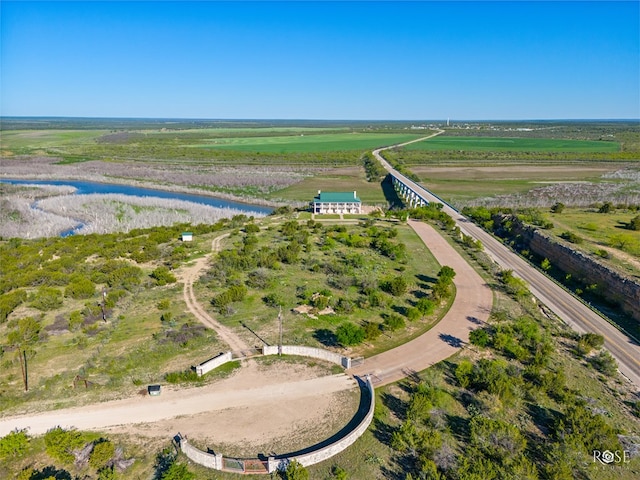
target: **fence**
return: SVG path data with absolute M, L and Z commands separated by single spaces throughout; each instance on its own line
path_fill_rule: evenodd
M 298 455 L 282 455 L 275 457 L 270 457 L 266 460 L 260 459 L 243 459 L 227 458 L 220 454 L 214 454 L 203 452 L 189 444 L 186 438 L 177 435 L 181 449 L 186 456 L 194 462 L 213 469 L 230 471 L 238 473 L 251 474 L 261 473 L 265 474 L 284 469 L 294 459 L 304 466 L 312 465 L 333 457 L 350 446 L 364 433 L 372 422 L 375 406 L 375 395 L 374 388 L 369 377 L 366 378 L 366 387 L 369 398 L 367 413 L 354 429 L 341 438 L 328 445 L 314 449 Z
M 282 348 L 282 354 L 295 355 L 321 359 L 341 366 L 346 369 L 352 368 L 351 358 L 329 351 L 317 348 L 301 346 L 282 345 L 281 350 Z M 279 346 L 264 346 L 262 351 L 263 355 L 275 355 L 279 353 Z
M 218 367 L 219 366 L 232 360 L 232 352 L 225 352 L 227 353 L 222 353 L 202 363 L 195 367 L 196 372 L 199 377 Z

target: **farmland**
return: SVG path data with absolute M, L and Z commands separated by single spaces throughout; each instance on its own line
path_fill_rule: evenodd
M 520 138 L 475 137 L 445 136 L 436 137 L 424 142 L 418 142 L 402 147 L 408 151 L 415 150 L 442 151 L 450 150 L 459 151 L 500 152 L 577 152 L 581 153 L 604 152 L 615 152 L 620 150 L 620 146 L 617 142 L 609 141 L 597 141 L 562 139 Z
M 357 150 L 364 151 L 383 146 L 401 143 L 420 138 L 420 135 L 410 134 L 403 135 L 379 133 L 354 133 L 323 134 L 309 135 L 300 134 L 296 136 L 291 135 L 287 136 L 257 137 L 244 138 L 240 137 L 222 138 L 212 140 L 208 143 L 196 146 L 204 148 L 231 150 L 249 152 L 286 153 L 301 153 L 324 152 Z

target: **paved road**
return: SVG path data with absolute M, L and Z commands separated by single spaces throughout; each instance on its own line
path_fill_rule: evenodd
M 605 339 L 605 346 L 618 362 L 620 372 L 626 377 L 640 390 L 640 345 L 614 327 L 572 295 L 563 289 L 491 235 L 486 232 L 445 203 L 443 210 L 452 217 L 463 232 L 481 241 L 485 250 L 502 268 L 510 269 L 528 283 L 533 294 L 569 326 L 580 333 L 591 332 L 601 334 Z M 373 151 L 374 155 L 381 163 L 385 169 L 401 180 L 429 201 L 443 203 L 440 199 L 430 192 L 397 172 L 379 155 L 384 148 Z
M 483 324 L 489 317 L 492 307 L 493 296 L 490 288 L 480 276 L 434 228 L 423 222 L 409 221 L 409 225 L 413 228 L 440 264 L 452 267 L 456 273 L 454 280 L 456 295 L 452 306 L 438 324 L 421 336 L 401 346 L 366 359 L 363 364 L 348 371 L 348 373 L 360 376 L 371 373 L 373 382 L 376 387 L 397 381 L 415 372 L 421 371 L 453 355 L 468 342 L 469 332 Z

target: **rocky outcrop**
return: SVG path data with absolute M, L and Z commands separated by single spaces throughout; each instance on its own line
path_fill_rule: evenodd
M 511 222 L 511 235 L 519 237 L 517 242 L 521 243 L 533 253 L 541 257 L 549 259 L 552 265 L 567 273 L 571 273 L 573 277 L 586 285 L 598 284 L 597 291 L 601 296 L 609 301 L 618 305 L 629 315 L 640 322 L 640 281 L 613 269 L 596 258 L 577 250 L 569 243 L 555 238 L 538 228 L 524 224 L 514 217 L 510 216 L 501 218 L 502 223 Z

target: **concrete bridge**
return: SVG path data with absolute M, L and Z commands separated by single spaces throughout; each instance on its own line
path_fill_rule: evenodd
M 413 208 L 427 205 L 430 202 L 422 195 L 412 187 L 413 182 L 407 181 L 408 179 L 394 170 L 390 174 L 394 188 L 400 197 L 407 203 L 410 208 Z

